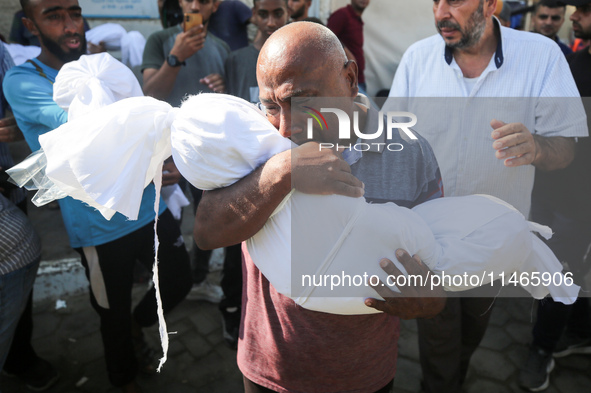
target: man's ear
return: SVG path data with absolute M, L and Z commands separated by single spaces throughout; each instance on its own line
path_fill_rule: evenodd
M 358 90 L 358 66 L 355 60 L 348 60 L 344 71 L 347 79 L 348 87 L 351 91 L 353 97 L 357 96 Z
M 212 13 L 213 13 L 217 12 L 217 10 L 220 4 L 220 0 L 213 0 L 213 4 Z
M 486 18 L 489 18 L 493 16 L 497 6 L 497 0 L 485 0 L 484 8 L 484 14 Z
M 35 23 L 30 19 L 26 17 L 23 17 L 21 20 L 24 25 L 29 31 L 29 32 L 35 36 L 39 36 L 39 32 Z

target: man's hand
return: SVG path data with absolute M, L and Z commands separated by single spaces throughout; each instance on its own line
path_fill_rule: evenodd
M 21 140 L 25 139 L 21 131 L 18 127 L 16 121 L 14 117 L 8 117 L 6 118 L 0 119 L 0 142 L 7 143 Z
M 514 167 L 532 164 L 535 160 L 539 150 L 537 143 L 530 131 L 522 123 L 512 123 L 506 124 L 497 120 L 492 120 L 490 124 L 494 130 L 491 137 L 495 140 L 493 147 L 496 151 L 495 156 L 499 159 L 503 159 L 506 167 Z
M 207 85 L 209 89 L 217 93 L 224 93 L 225 91 L 225 83 L 223 77 L 219 74 L 211 74 L 199 80 L 201 84 Z
M 330 149 L 320 149 L 320 145 L 315 142 L 309 142 L 291 150 L 291 175 L 292 187 L 303 193 L 322 195 L 338 194 L 353 197 L 360 197 L 364 195 L 364 184 L 358 179 L 352 175 L 350 167 L 343 159 L 341 153 Z
M 101 41 L 98 45 L 96 45 L 90 42 L 88 42 L 88 49 L 89 53 L 93 54 L 102 53 L 107 51 L 105 43 Z
M 181 175 L 172 159 L 168 159 L 164 164 L 163 167 L 162 186 L 167 186 L 177 184 L 180 180 L 182 176 Z
M 202 25 L 191 28 L 186 32 L 179 33 L 171 50 L 170 53 L 176 56 L 181 62 L 186 60 L 204 47 L 206 37 L 206 33 Z
M 422 262 L 418 256 L 411 257 L 406 251 L 399 249 L 396 252 L 396 256 L 409 275 L 421 275 L 424 283 L 429 283 L 429 285 L 419 286 L 406 286 L 398 288 L 401 292 L 400 293 L 392 291 L 387 285 L 381 282 L 376 285 L 372 285 L 368 283 L 377 293 L 385 299 L 384 301 L 372 298 L 365 299 L 365 304 L 380 311 L 405 319 L 426 318 L 432 318 L 442 311 L 446 302 L 446 296 L 442 286 L 435 286 L 431 289 L 429 277 L 432 273 Z M 388 275 L 395 276 L 404 274 L 388 259 L 383 259 L 379 264 Z

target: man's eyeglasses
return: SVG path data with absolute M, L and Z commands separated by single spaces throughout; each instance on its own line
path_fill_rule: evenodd
M 536 17 L 542 20 L 545 20 L 549 18 L 554 22 L 557 22 L 561 20 L 562 18 L 562 16 L 558 15 L 554 15 L 550 16 L 550 15 L 541 14 Z

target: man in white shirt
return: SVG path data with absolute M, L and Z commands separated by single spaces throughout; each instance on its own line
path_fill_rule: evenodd
M 552 170 L 567 167 L 574 158 L 575 137 L 587 135 L 584 114 L 579 106 L 572 104 L 574 98 L 555 100 L 545 97 L 578 97 L 578 93 L 567 64 L 556 45 L 542 36 L 503 28 L 493 16 L 497 0 L 434 0 L 433 9 L 438 34 L 414 44 L 404 55 L 392 85 L 390 97 L 441 97 L 445 100 L 390 100 L 385 107 L 399 110 L 403 104 L 418 117 L 416 130 L 430 142 L 441 168 L 445 193 L 450 196 L 484 193 L 496 196 L 514 205 L 527 217 L 535 169 Z M 418 320 L 420 356 L 424 376 L 423 385 L 426 392 L 459 392 L 465 378 L 470 358 L 483 336 L 489 319 L 492 299 L 470 297 L 449 298 L 445 310 L 432 320 Z M 452 100 L 448 97 L 467 97 Z

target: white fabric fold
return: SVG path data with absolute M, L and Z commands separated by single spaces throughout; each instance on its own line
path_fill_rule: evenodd
M 114 23 L 106 23 L 90 29 L 86 33 L 86 40 L 93 44 L 98 45 L 103 42 L 107 50 L 120 50 L 122 57 L 122 63 L 130 67 L 140 66 L 142 62 L 142 57 L 146 42 L 145 38 L 139 31 L 133 31 L 127 32 L 121 25 Z
M 117 60 L 107 53 L 101 53 L 93 55 L 82 55 L 78 61 L 66 63 L 57 75 L 53 92 L 54 101 L 67 112 L 69 121 L 92 111 L 106 106 L 122 99 L 132 97 L 142 97 L 143 93 L 138 81 L 130 69 L 124 66 Z
M 137 219 L 140 203 L 144 189 L 155 177 L 164 160 L 171 155 L 170 140 L 170 112 L 177 112 L 168 104 L 150 97 L 134 97 L 117 102 L 106 107 L 87 113 L 84 117 L 71 120 L 49 133 L 40 136 L 39 141 L 47 157 L 47 176 L 67 194 L 90 205 L 98 210 L 108 219 L 117 211 L 133 220 Z
M 41 47 L 32 45 L 26 46 L 20 44 L 12 43 L 2 43 L 8 51 L 15 65 L 20 65 L 26 62 L 27 60 L 35 58 L 41 53 Z
M 177 221 L 181 219 L 182 212 L 182 208 L 190 205 L 190 202 L 187 198 L 178 184 L 171 185 L 162 187 L 161 192 L 162 197 L 173 216 Z

